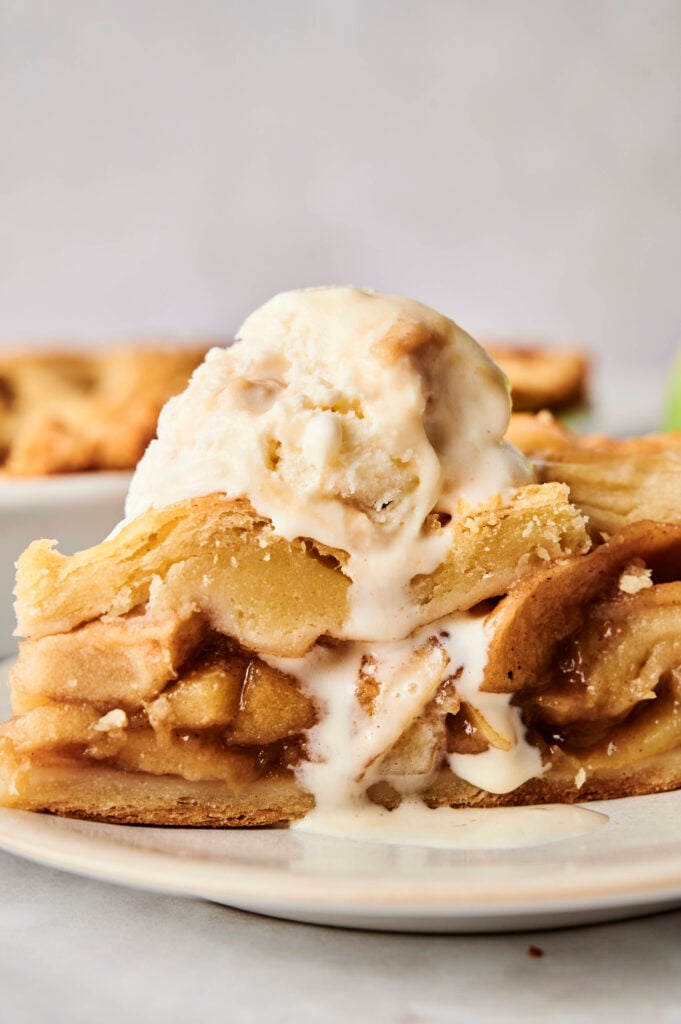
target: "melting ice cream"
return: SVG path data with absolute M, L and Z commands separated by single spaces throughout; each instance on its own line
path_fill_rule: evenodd
M 233 348 L 212 350 L 182 395 L 170 401 L 161 414 L 158 433 L 135 472 L 125 509 L 130 518 L 149 508 L 216 491 L 249 499 L 257 512 L 270 518 L 278 534 L 286 538 L 309 537 L 349 554 L 352 580 L 353 638 L 372 640 L 402 639 L 414 629 L 414 610 L 405 594 L 406 585 L 416 574 L 431 572 L 443 559 L 452 542 L 447 530 L 428 530 L 429 521 L 435 514 L 445 521 L 497 493 L 507 494 L 532 479 L 527 462 L 502 439 L 510 418 L 510 403 L 506 378 L 478 344 L 451 320 L 415 301 L 346 287 L 310 289 L 279 294 L 245 320 Z
M 297 678 L 315 697 L 322 718 L 308 737 L 309 759 L 298 769 L 302 783 L 315 795 L 318 814 L 362 800 L 369 784 L 380 779 L 380 758 L 455 671 L 468 700 L 474 699 L 502 738 L 501 748 L 474 755 L 450 755 L 450 764 L 459 776 L 492 792 L 507 792 L 542 770 L 538 752 L 526 743 L 519 714 L 504 695 L 480 693 L 488 640 L 481 615 L 463 612 L 413 633 L 416 619 L 406 586 L 416 574 L 433 572 L 451 548 L 449 524 L 495 495 L 507 496 L 531 480 L 531 470 L 523 458 L 502 440 L 511 414 L 507 384 L 502 373 L 475 341 L 451 320 L 414 301 L 351 288 L 321 288 L 280 294 L 246 319 L 233 348 L 212 350 L 184 393 L 168 403 L 161 415 L 157 440 L 151 444 L 132 481 L 125 514 L 130 518 L 149 508 L 212 492 L 246 498 L 284 538 L 308 537 L 346 553 L 351 585 L 351 641 L 334 647 L 316 645 L 303 659 L 266 659 Z M 358 673 L 369 658 L 376 668 L 380 694 L 370 715 L 357 700 Z

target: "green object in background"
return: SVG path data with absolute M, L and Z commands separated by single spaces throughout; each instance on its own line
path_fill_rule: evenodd
M 667 394 L 662 423 L 662 429 L 667 431 L 676 430 L 681 430 L 681 349 L 678 353 L 672 368 Z

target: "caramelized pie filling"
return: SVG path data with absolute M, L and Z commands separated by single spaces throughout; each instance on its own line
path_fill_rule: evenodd
M 130 774 L 179 778 L 190 783 L 221 782 L 237 793 L 258 780 L 286 776 L 308 757 L 307 739 L 322 713 L 302 680 L 261 658 L 212 628 L 202 613 L 156 617 L 151 603 L 120 616 L 106 615 L 74 630 L 25 641 L 12 677 L 15 718 L 0 728 L 0 749 L 19 766 L 87 765 Z M 517 583 L 488 613 L 490 643 L 482 693 L 509 694 L 521 712 L 530 742 L 540 750 L 546 775 L 529 784 L 534 799 L 550 798 L 554 785 L 572 785 L 574 799 L 588 792 L 580 776 L 604 779 L 663 757 L 681 744 L 681 581 L 681 526 L 644 523 L 631 526 L 591 553 L 553 563 Z M 438 782 L 450 757 L 508 750 L 511 743 L 475 701 L 457 689 L 461 669 L 450 663 L 444 679 L 377 762 L 380 781 L 369 784 L 369 797 L 389 807 L 399 801 L 400 779 L 419 778 L 428 797 L 437 803 L 439 791 L 452 800 L 452 783 Z M 367 721 L 381 713 L 381 665 L 369 655 L 359 658 L 354 697 Z
M 317 716 L 313 701 L 301 691 L 297 681 L 251 655 L 239 651 L 228 639 L 204 629 L 194 647 L 187 645 L 187 636 L 198 634 L 197 624 L 180 623 L 172 636 L 167 632 L 149 665 L 149 647 L 143 640 L 133 659 L 138 672 L 137 685 L 131 684 L 131 654 L 116 648 L 88 648 L 100 656 L 97 672 L 91 663 L 87 678 L 44 677 L 40 694 L 21 684 L 22 659 L 14 689 L 15 717 L 0 730 L 0 745 L 17 756 L 45 764 L 59 761 L 97 762 L 122 771 L 177 776 L 190 781 L 222 780 L 237 789 L 265 775 L 290 769 L 301 758 L 304 732 L 313 726 Z M 132 691 L 146 699 L 135 705 L 129 700 Z M 80 632 L 103 625 L 95 622 Z M 92 699 L 81 699 L 86 690 Z

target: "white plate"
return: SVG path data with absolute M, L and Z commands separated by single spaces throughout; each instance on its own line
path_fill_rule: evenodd
M 430 932 L 487 932 L 557 927 L 618 919 L 681 906 L 681 792 L 587 805 L 608 814 L 609 824 L 583 836 L 520 849 L 488 850 L 455 850 L 329 838 L 280 829 L 235 830 L 165 829 L 104 825 L 0 809 L 0 848 L 49 866 L 106 881 L 173 894 L 201 897 L 241 909 L 299 921 L 356 928 Z M 0 720 L 7 715 L 0 694 Z
M 44 864 L 102 880 L 174 894 L 196 896 L 246 910 L 301 921 L 358 928 L 432 932 L 470 932 L 544 928 L 617 919 L 681 905 L 681 792 L 596 804 L 610 816 L 609 824 L 585 836 L 522 849 L 466 851 L 360 842 L 304 834 L 285 829 L 259 830 L 178 830 L 97 824 L 0 809 L 0 848 Z
M 536 846 L 499 850 L 452 850 L 423 846 L 365 842 L 312 835 L 285 829 L 218 830 L 149 828 L 97 824 L 0 808 L 0 848 L 49 866 L 106 881 L 173 894 L 201 897 L 238 908 L 300 921 L 357 928 L 431 932 L 476 932 L 544 928 L 617 919 L 681 905 L 681 791 L 587 805 L 608 815 L 609 823 L 584 835 Z M 9 714 L 6 691 L 0 689 L 0 720 Z M 0 665 L 0 687 L 11 662 Z

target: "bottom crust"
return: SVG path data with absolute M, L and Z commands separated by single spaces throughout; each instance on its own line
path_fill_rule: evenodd
M 124 772 L 103 766 L 33 765 L 29 771 L 16 770 L 0 774 L 0 802 L 5 806 L 109 823 L 191 827 L 255 827 L 282 824 L 301 818 L 314 807 L 314 798 L 298 784 L 292 774 L 261 779 L 236 792 L 221 781 L 192 782 L 176 777 Z M 573 775 L 559 770 L 530 781 L 509 794 L 491 794 L 460 779 L 447 769 L 442 769 L 430 778 L 419 795 L 430 807 L 494 807 L 552 803 L 572 803 L 642 795 L 681 788 L 681 749 L 646 760 L 627 770 L 597 771 L 578 786 Z
M 460 779 L 447 769 L 439 771 L 434 780 L 419 794 L 429 806 L 488 807 L 517 806 L 550 803 L 568 804 L 633 797 L 681 788 L 681 748 L 639 762 L 631 767 L 608 771 L 601 769 L 587 776 L 582 784 L 578 784 L 574 768 L 551 770 L 541 778 L 532 779 L 508 794 L 493 794 L 475 787 Z
M 291 775 L 270 779 L 262 779 L 239 792 L 232 790 L 222 781 L 189 781 L 176 777 L 124 772 L 104 767 L 84 767 L 68 765 L 34 766 L 27 773 L 16 773 L 10 781 L 0 774 L 0 801 L 4 806 L 108 823 L 193 827 L 246 827 L 276 825 L 303 817 L 314 805 L 314 799 L 298 785 Z

